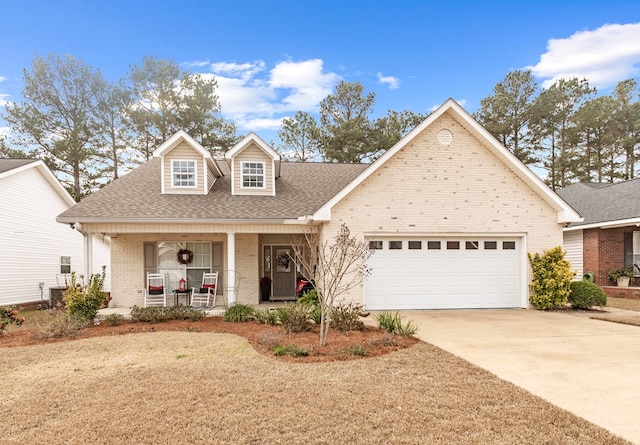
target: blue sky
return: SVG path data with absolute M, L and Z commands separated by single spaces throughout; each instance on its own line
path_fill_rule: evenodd
M 34 55 L 70 54 L 100 69 L 107 78 L 114 81 L 126 74 L 129 66 L 140 63 L 145 55 L 174 60 L 185 69 L 217 77 L 223 115 L 237 124 L 241 135 L 253 131 L 272 142 L 281 119 L 301 110 L 313 112 L 339 80 L 363 83 L 366 92 L 376 92 L 375 117 L 385 115 L 388 109 L 426 113 L 452 96 L 470 112 L 477 111 L 480 102 L 510 70 L 531 67 L 540 85 L 546 85 L 557 77 L 587 77 L 601 94 L 608 94 L 618 81 L 640 77 L 640 0 L 577 1 L 541 0 L 528 2 L 504 1 L 308 1 L 304 0 L 288 1 L 134 1 L 24 1 L 5 2 L 0 8 L 0 104 L 21 99 L 23 69 L 29 69 Z M 0 119 L 0 135 L 8 131 Z

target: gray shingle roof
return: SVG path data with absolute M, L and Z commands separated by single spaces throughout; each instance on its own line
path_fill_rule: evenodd
M 160 158 L 154 158 L 88 197 L 58 217 L 61 222 L 78 221 L 152 221 L 219 220 L 274 220 L 293 219 L 312 214 L 369 166 L 365 164 L 289 163 L 282 163 L 280 178 L 276 179 L 276 196 L 232 196 L 230 184 L 231 177 L 227 164 L 222 162 L 218 163 L 225 175 L 217 180 L 208 195 L 177 195 L 161 194 Z
M 35 159 L 0 159 L 0 174 L 20 167 L 38 161 Z
M 558 194 L 584 218 L 583 222 L 570 224 L 574 226 L 602 223 L 636 218 L 640 218 L 640 178 L 618 183 L 583 183 L 573 184 L 559 191 Z

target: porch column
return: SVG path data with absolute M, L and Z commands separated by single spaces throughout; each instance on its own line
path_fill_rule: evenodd
M 235 288 L 236 285 L 235 280 L 236 275 L 235 266 L 235 232 L 228 232 L 227 236 L 227 301 L 229 306 L 233 305 L 236 301 Z

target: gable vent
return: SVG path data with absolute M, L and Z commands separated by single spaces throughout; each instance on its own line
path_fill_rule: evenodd
M 438 137 L 438 141 L 441 145 L 445 145 L 445 146 L 449 145 L 452 141 L 453 135 L 451 131 L 447 129 L 444 129 L 439 131 L 437 137 Z

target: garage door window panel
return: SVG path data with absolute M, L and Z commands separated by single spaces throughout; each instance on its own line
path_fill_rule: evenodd
M 389 250 L 402 250 L 403 248 L 402 244 L 404 243 L 401 241 L 389 241 Z
M 430 250 L 440 250 L 441 248 L 441 242 L 439 241 L 428 241 L 427 244 L 427 249 Z

